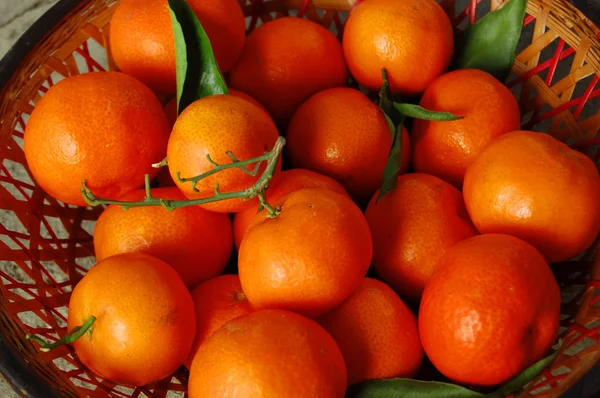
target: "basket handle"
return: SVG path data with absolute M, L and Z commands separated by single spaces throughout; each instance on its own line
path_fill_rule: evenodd
M 334 11 L 350 11 L 353 7 L 357 1 L 355 0 L 311 0 L 312 4 L 317 8 L 325 10 Z M 299 0 L 297 4 L 301 7 L 304 2 L 303 0 Z

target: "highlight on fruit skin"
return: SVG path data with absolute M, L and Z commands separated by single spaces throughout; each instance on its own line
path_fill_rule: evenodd
M 163 261 L 144 253 L 126 253 L 110 257 L 96 264 L 75 287 L 69 301 L 67 328 L 70 332 L 58 344 L 42 346 L 42 351 L 48 351 L 64 344 L 71 344 L 82 364 L 101 377 L 115 383 L 130 387 L 143 386 L 167 377 L 176 371 L 189 355 L 196 331 L 196 320 L 192 298 L 187 288 L 175 270 Z M 42 339 L 29 337 L 41 344 Z
M 282 210 L 276 218 L 265 218 L 266 211 L 259 212 L 252 221 L 242 241 L 238 257 L 238 270 L 243 289 L 251 304 L 258 309 L 273 308 L 289 310 L 312 317 L 321 315 L 335 308 L 350 296 L 367 273 L 372 257 L 372 240 L 367 222 L 359 207 L 346 196 L 326 189 L 300 189 L 271 204 Z
M 469 218 L 461 192 L 457 188 L 435 176 L 421 173 L 402 174 L 397 180 L 396 188 L 378 200 L 379 192 L 375 193 L 368 205 L 365 213 L 373 238 L 373 266 L 379 276 L 406 300 L 418 303 L 427 282 L 438 268 L 438 263 L 444 252 L 462 240 L 475 236 L 478 232 Z
M 207 281 L 196 287 L 191 293 L 194 304 L 197 328 L 195 339 L 190 353 L 185 362 L 185 366 L 190 369 L 195 355 L 203 344 L 207 341 L 209 337 L 226 323 L 240 316 L 246 315 L 254 311 L 243 291 L 241 285 L 238 275 L 231 275 L 227 274 L 218 276 Z
M 339 193 L 348 196 L 347 192 L 341 184 L 332 178 L 309 170 L 297 168 L 283 171 L 274 176 L 270 183 L 268 188 L 265 193 L 265 198 L 267 202 L 272 203 L 282 198 L 286 195 L 294 191 L 306 188 L 325 188 Z M 234 214 L 233 223 L 234 242 L 238 251 L 245 234 L 248 229 L 251 222 L 257 212 L 255 208 L 250 208 Z
M 580 254 L 590 247 L 600 232 L 600 177 L 597 167 L 591 159 L 548 134 L 529 131 L 515 131 L 501 136 L 488 145 L 467 169 L 463 188 L 465 203 L 474 224 L 481 233 L 506 233 L 527 241 L 539 250 L 550 263 L 565 261 Z
M 352 385 L 366 380 L 394 378 L 396 377 L 411 378 L 415 377 L 421 366 L 424 354 L 419 335 L 416 316 L 392 289 L 383 282 L 370 278 L 365 278 L 350 297 L 337 308 L 318 318 L 317 321 L 334 337 L 344 357 L 348 373 L 348 384 Z
M 230 258 L 233 243 L 231 222 L 227 214 L 211 212 L 196 206 L 189 206 L 172 210 L 168 210 L 161 206 L 149 207 L 137 207 L 126 210 L 120 205 L 114 204 L 107 207 L 98 218 L 93 233 L 94 252 L 98 261 L 116 254 L 131 252 L 143 252 L 154 256 L 166 262 L 176 270 L 188 288 L 192 289 L 202 283 L 221 274 Z M 187 200 L 177 187 L 151 189 L 151 194 L 154 198 L 166 200 Z M 146 195 L 145 190 L 141 189 L 119 198 L 123 201 L 143 201 Z
M 258 106 L 242 98 L 231 95 L 215 95 L 202 98 L 192 103 L 179 115 L 168 141 L 167 154 L 169 171 L 178 188 L 190 199 L 200 199 L 214 196 L 216 186 L 222 194 L 243 191 L 257 182 L 265 169 L 265 163 L 256 162 L 243 167 L 225 167 L 233 161 L 243 161 L 259 157 L 273 149 L 279 137 L 279 133 L 271 117 Z M 226 213 L 239 211 L 258 205 L 258 200 L 246 200 L 240 196 L 228 198 L 222 195 L 223 200 L 200 204 L 206 210 Z M 281 170 L 281 161 L 274 166 L 276 171 Z M 218 176 L 214 170 L 221 165 Z M 195 177 L 203 174 L 203 178 Z
M 24 134 L 24 151 L 27 164 L 37 184 L 50 196 L 65 203 L 78 206 L 87 205 L 80 193 L 82 179 L 100 196 L 115 199 L 143 185 L 145 175 L 155 176 L 159 171 L 151 166 L 165 158 L 169 132 L 167 119 L 160 103 L 151 90 L 137 80 L 121 72 L 91 72 L 66 78 L 53 85 L 36 105 L 28 121 Z
M 341 44 L 332 32 L 315 22 L 306 19 L 293 17 L 281 17 L 261 25 L 249 33 L 240 59 L 229 75 L 230 86 L 253 97 L 267 109 L 277 123 L 286 123 L 300 104 L 313 94 L 328 88 L 346 86 L 348 78 L 348 73 L 343 57 Z
M 494 386 L 507 381 L 546 355 L 558 336 L 560 316 L 561 294 L 559 286 L 548 264 L 540 253 L 531 245 L 513 236 L 500 234 L 485 234 L 466 239 L 447 250 L 440 260 L 438 269 L 426 286 L 421 301 L 418 320 L 421 340 L 426 354 L 438 370 L 455 382 L 471 386 Z
M 251 397 L 259 394 L 266 397 L 329 398 L 344 398 L 347 381 L 347 374 L 343 356 L 333 338 L 315 321 L 289 311 L 266 309 L 239 317 L 228 322 L 210 337 L 200 348 L 193 361 L 188 384 L 190 398 L 229 396 L 233 390 L 238 397 Z
M 355 201 L 361 205 L 366 204 L 381 184 L 392 142 L 392 136 L 384 112 L 359 90 L 345 87 L 338 87 L 321 91 L 311 96 L 296 110 L 289 123 L 286 136 L 288 140 L 287 154 L 294 166 L 308 169 L 334 178 L 341 183 Z M 403 139 L 401 172 L 406 172 L 410 164 L 410 142 L 407 130 L 402 128 Z
M 345 24 L 342 42 L 344 57 L 351 74 L 362 86 L 372 90 L 379 90 L 382 84 L 381 67 L 388 70 L 391 91 L 396 94 L 411 96 L 422 93 L 433 79 L 445 72 L 451 61 L 454 48 L 454 30 L 446 13 L 435 0 L 364 0 L 354 7 Z
M 176 93 L 176 53 L 171 19 L 169 13 L 169 4 L 167 0 L 120 0 L 111 19 L 109 39 L 112 57 L 120 70 L 131 75 L 161 94 L 170 96 Z M 237 0 L 185 0 L 202 25 L 210 40 L 215 57 L 222 72 L 228 72 L 238 60 L 244 47 L 246 26 L 242 9 Z
M 506 86 L 489 73 L 475 69 L 463 69 L 449 72 L 438 77 L 428 86 L 419 103 L 422 107 L 433 110 L 460 113 L 463 118 L 452 122 L 438 122 L 415 119 L 411 130 L 413 147 L 412 154 L 414 171 L 435 175 L 459 188 L 463 186 L 464 175 L 467 168 L 487 145 L 501 135 L 520 129 L 521 121 L 519 106 L 516 98 Z

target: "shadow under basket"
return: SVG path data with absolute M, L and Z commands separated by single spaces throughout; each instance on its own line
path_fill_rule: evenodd
M 100 378 L 83 367 L 70 346 L 64 346 L 47 353 L 40 352 L 37 345 L 25 339 L 27 333 L 37 334 L 53 341 L 65 334 L 68 301 L 73 287 L 94 263 L 92 230 L 102 208 L 79 208 L 63 204 L 46 195 L 35 183 L 27 167 L 23 151 L 23 135 L 28 118 L 36 104 L 52 85 L 63 78 L 81 73 L 115 69 L 108 46 L 109 23 L 118 0 L 62 0 L 28 31 L 0 64 L 1 103 L 0 108 L 0 203 L 3 222 L 0 235 L 0 371 L 20 395 L 42 397 L 60 396 L 65 397 L 151 397 L 184 396 L 188 376 L 183 369 L 171 377 L 144 387 L 125 388 Z M 522 128 L 547 132 L 580 149 L 596 160 L 600 159 L 598 132 L 600 128 L 600 31 L 580 12 L 564 0 L 530 0 L 516 60 L 507 83 L 518 98 L 523 117 Z M 554 362 L 516 396 L 556 397 L 573 386 L 600 360 L 600 263 L 593 260 L 597 243 L 579 260 L 552 266 L 562 289 L 561 337 L 564 342 Z M 289 15 L 315 20 L 341 37 L 344 21 L 356 0 L 240 0 L 246 16 L 249 31 L 272 19 Z M 443 0 L 442 4 L 459 32 L 484 15 L 502 5 L 503 0 Z

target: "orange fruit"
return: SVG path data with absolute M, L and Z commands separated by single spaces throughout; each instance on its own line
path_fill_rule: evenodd
M 167 0 L 122 0 L 117 7 L 111 20 L 109 37 L 112 57 L 120 70 L 137 78 L 153 89 L 165 94 L 174 94 L 176 90 L 176 66 L 174 38 Z M 187 0 L 188 4 L 202 25 L 211 43 L 216 60 L 222 72 L 227 72 L 233 67 L 241 54 L 245 41 L 245 17 L 237 0 Z
M 168 264 L 145 253 L 127 253 L 108 258 L 96 264 L 75 287 L 70 299 L 67 325 L 69 330 L 84 323 L 91 316 L 97 317 L 89 332 L 73 343 L 77 356 L 85 366 L 103 378 L 127 386 L 141 386 L 169 376 L 181 366 L 190 352 L 196 331 L 196 318 L 194 314 L 194 305 L 190 294 L 180 277 Z
M 200 180 L 196 186 L 200 193 L 194 192 L 192 182 L 180 182 L 177 177 L 178 172 L 184 178 L 194 177 L 214 169 L 206 155 L 219 164 L 231 163 L 232 159 L 226 154 L 231 151 L 240 161 L 257 157 L 272 149 L 279 135 L 274 122 L 261 108 L 244 99 L 230 95 L 217 95 L 203 98 L 189 105 L 179 116 L 170 137 L 167 150 L 168 164 L 171 176 L 181 191 L 190 199 L 210 197 L 214 195 L 216 185 L 219 184 L 219 191 L 223 193 L 242 191 L 250 187 L 259 179 L 261 172 L 253 177 L 238 168 L 230 168 Z M 219 212 L 238 212 L 254 205 L 258 202 L 241 199 L 228 199 L 226 200 L 200 205 L 206 209 Z M 260 171 L 266 167 L 264 161 Z M 254 165 L 248 165 L 248 169 L 252 169 Z
M 503 233 L 515 236 L 533 245 L 543 254 L 547 261 L 552 263 L 566 260 L 581 253 L 591 245 L 600 231 L 600 178 L 595 164 L 587 157 L 547 134 L 527 131 L 518 131 L 503 135 L 487 146 L 467 170 L 463 189 L 466 206 L 475 225 L 481 233 Z
M 240 281 L 238 275 L 222 275 L 205 282 L 201 284 L 192 291 L 192 298 L 194 302 L 197 327 L 196 335 L 191 352 L 185 364 L 188 369 L 191 369 L 193 359 L 201 345 L 205 343 L 208 338 L 223 325 L 231 320 L 243 315 L 250 314 L 253 310 L 242 290 Z
M 559 326 L 560 306 L 560 290 L 551 270 L 541 254 L 532 245 L 509 235 L 491 234 L 478 236 L 463 241 L 446 251 L 440 260 L 439 269 L 428 283 L 424 291 L 419 313 L 419 327 L 422 343 L 426 353 L 438 370 L 454 381 L 470 385 L 491 386 L 499 384 L 513 377 L 543 357 L 557 338 Z
M 520 129 L 520 112 L 518 103 L 511 91 L 493 76 L 483 71 L 475 69 L 464 69 L 447 73 L 439 77 L 429 85 L 420 102 L 421 106 L 430 110 L 450 112 L 465 118 L 448 122 L 437 122 L 415 119 L 412 127 L 413 163 L 415 171 L 435 175 L 458 187 L 462 187 L 465 171 L 485 146 L 500 135 Z
M 297 190 L 271 205 L 281 207 L 281 214 L 274 218 L 266 218 L 266 209 L 254 217 L 243 239 L 239 252 L 238 267 L 242 287 L 250 302 L 256 308 L 277 308 L 289 310 L 310 316 L 318 316 L 335 308 L 348 298 L 366 275 L 372 256 L 372 243 L 368 225 L 361 211 L 347 196 L 322 188 Z
M 166 117 L 159 101 L 150 90 L 134 78 L 118 72 L 93 72 L 67 78 L 53 85 L 37 104 L 28 121 L 24 137 L 24 151 L 28 165 L 38 185 L 52 197 L 68 204 L 80 206 L 86 205 L 81 193 L 82 180 L 86 180 L 88 186 L 95 196 L 111 199 L 115 199 L 143 185 L 145 173 L 154 176 L 159 172 L 151 166 L 165 157 L 169 131 Z
M 365 278 L 352 295 L 340 306 L 318 319 L 319 323 L 334 337 L 344 357 L 347 368 L 349 385 L 372 379 L 379 379 L 399 377 L 411 378 L 416 375 L 421 365 L 424 355 L 417 326 L 417 318 L 414 314 L 389 286 L 375 279 Z
M 454 46 L 454 32 L 450 20 L 440 5 L 434 0 L 365 0 L 355 7 L 346 21 L 343 37 L 343 51 L 350 73 L 363 86 L 372 90 L 380 90 L 382 83 L 382 68 L 387 69 L 391 92 L 406 95 L 421 94 L 433 80 L 448 68 L 453 54 Z
M 111 205 L 99 216 L 93 235 L 96 258 L 100 261 L 116 254 L 132 252 L 143 252 L 165 261 L 177 271 L 187 286 L 191 288 L 222 273 L 230 257 L 232 248 L 232 227 L 228 215 L 211 212 L 197 206 L 183 207 L 170 211 L 158 206 L 150 207 L 136 207 L 125 210 L 119 205 Z M 157 188 L 151 191 L 153 197 L 169 200 L 186 200 L 185 196 L 176 188 Z M 126 201 L 142 201 L 145 197 L 145 190 L 136 190 L 120 199 Z
M 365 214 L 373 237 L 373 265 L 378 274 L 403 297 L 417 302 L 427 282 L 437 268 L 438 261 L 445 251 L 461 240 L 474 236 L 477 232 L 470 220 L 460 192 L 450 184 L 434 176 L 418 173 L 401 175 L 398 179 L 396 188 L 377 201 L 378 191 L 373 197 L 368 206 Z
M 245 92 L 263 104 L 277 122 L 283 122 L 290 118 L 299 105 L 311 95 L 328 88 L 346 85 L 348 77 L 340 43 L 330 31 L 314 22 L 302 18 L 284 17 L 261 25 L 249 34 L 239 62 L 230 72 L 230 85 L 235 89 Z
M 189 398 L 212 397 L 253 397 L 276 398 L 285 397 L 308 398 L 316 397 L 325 398 L 343 398 L 345 392 L 347 377 L 343 357 L 333 338 L 316 322 L 291 312 L 280 310 L 262 310 L 229 321 L 209 338 L 201 347 L 193 362 L 189 380 Z
M 171 128 L 172 128 L 176 121 L 178 116 L 177 113 L 177 100 L 175 96 L 165 105 L 164 109 L 170 124 Z M 233 89 L 229 89 L 229 95 L 235 96 L 244 99 L 265 110 L 263 106 L 257 101 L 248 95 L 239 91 Z
M 340 182 L 358 203 L 367 202 L 382 183 L 382 178 L 392 143 L 392 136 L 384 114 L 368 97 L 358 90 L 347 88 L 332 88 L 315 94 L 302 104 L 291 119 L 287 132 L 289 157 L 296 167 L 306 168 L 334 178 Z M 402 172 L 406 171 L 410 164 L 410 144 L 408 133 L 403 129 L 403 149 Z
M 309 170 L 301 169 L 290 169 L 282 172 L 275 176 L 266 192 L 266 201 L 271 202 L 278 201 L 286 195 L 297 190 L 307 188 L 322 188 L 331 190 L 344 195 L 348 195 L 345 189 L 336 180 Z M 239 248 L 244 235 L 257 212 L 256 208 L 250 208 L 235 214 L 233 220 L 234 241 L 237 248 Z

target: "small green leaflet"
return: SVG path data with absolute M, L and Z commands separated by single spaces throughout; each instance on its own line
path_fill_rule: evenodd
M 356 385 L 350 386 L 347 390 L 345 397 L 348 398 L 427 398 L 431 397 L 440 398 L 480 398 L 485 396 L 482 394 L 454 384 L 429 381 L 422 381 L 410 379 L 397 378 L 395 379 L 371 380 Z
M 509 0 L 505 6 L 498 10 L 488 14 L 457 36 L 455 44 L 455 53 L 453 63 L 453 69 L 460 69 L 471 68 L 480 69 L 490 73 L 502 81 L 507 78 L 514 63 L 516 49 L 520 38 L 527 4 L 529 0 Z
M 382 184 L 379 195 L 377 199 L 378 200 L 396 187 L 397 179 L 400 173 L 400 169 L 402 164 L 403 141 L 402 136 L 402 130 L 405 117 L 396 110 L 389 98 L 390 92 L 387 71 L 383 68 L 382 73 L 383 82 L 380 94 L 379 105 L 385 116 L 389 126 L 392 137 L 392 145 L 388 156 L 388 160 L 384 171 Z
M 347 390 L 345 397 L 350 398 L 468 398 L 503 398 L 518 391 L 523 387 L 533 380 L 554 360 L 558 353 L 558 347 L 551 354 L 531 366 L 493 392 L 486 395 L 455 384 L 431 381 L 423 381 L 403 378 L 371 380 L 351 386 Z M 560 347 L 561 343 L 560 341 L 557 346 Z
M 177 104 L 178 114 L 190 104 L 196 100 L 207 96 L 219 94 L 228 94 L 228 89 L 215 59 L 209 38 L 194 13 L 185 0 L 168 0 L 172 25 L 175 41 L 177 89 Z
M 440 122 L 445 121 L 453 121 L 458 120 L 463 118 L 448 112 L 440 112 L 428 110 L 420 106 L 414 104 L 406 103 L 398 103 L 394 102 L 393 105 L 397 110 L 405 116 L 420 119 Z

